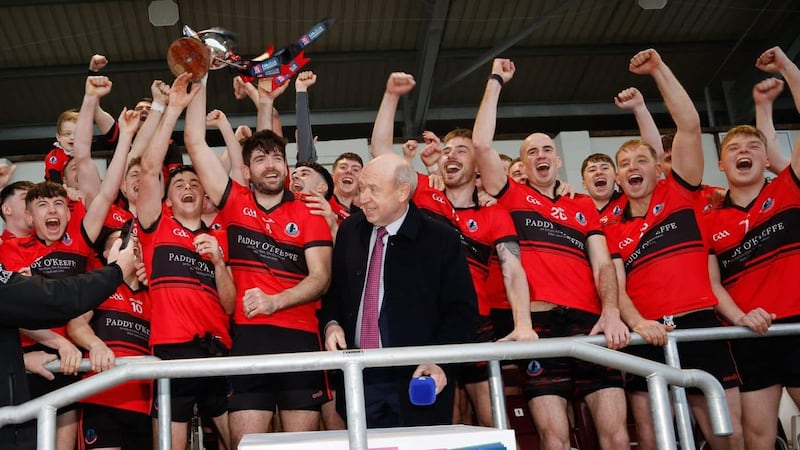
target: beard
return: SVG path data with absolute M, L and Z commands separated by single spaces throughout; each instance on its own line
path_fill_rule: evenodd
M 274 195 L 282 193 L 284 189 L 283 183 L 278 184 L 275 188 L 262 181 L 252 183 L 255 190 L 262 194 L 269 195 Z

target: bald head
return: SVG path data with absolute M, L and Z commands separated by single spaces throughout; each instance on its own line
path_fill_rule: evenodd
M 360 199 L 361 207 L 368 221 L 376 226 L 385 226 L 397 220 L 405 213 L 412 195 L 416 187 L 417 176 L 414 170 L 405 159 L 395 154 L 388 154 L 377 157 L 364 166 L 360 179 Z

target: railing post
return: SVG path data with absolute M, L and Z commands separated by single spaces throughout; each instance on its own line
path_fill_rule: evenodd
M 346 362 L 343 366 L 345 391 L 345 396 L 347 408 L 347 418 L 349 445 L 350 450 L 368 450 L 366 413 L 363 378 L 363 366 L 356 360 Z
M 670 388 L 672 392 L 679 439 L 682 448 L 687 449 L 695 449 L 696 445 L 692 429 L 690 412 L 685 388 L 673 385 Z M 664 349 L 666 363 L 671 366 L 680 369 L 681 365 L 676 340 L 667 335 L 667 343 Z
M 159 450 L 170 450 L 172 447 L 171 422 L 171 390 L 169 378 L 160 378 L 157 380 L 158 386 L 157 390 L 158 392 L 158 416 Z
M 507 429 L 508 425 L 503 387 L 502 374 L 499 360 L 489 360 L 488 365 L 489 375 L 488 379 L 489 389 L 492 407 L 492 415 L 494 428 L 501 429 Z
M 669 395 L 666 381 L 661 374 L 655 373 L 647 376 L 647 382 L 651 406 L 651 411 L 654 423 L 656 442 L 658 450 L 672 450 L 676 449 L 676 444 L 674 432 L 672 424 L 672 419 Z
M 57 421 L 56 416 L 57 408 L 53 406 L 47 405 L 42 408 L 39 413 L 37 419 L 37 450 L 56 450 L 56 429 Z

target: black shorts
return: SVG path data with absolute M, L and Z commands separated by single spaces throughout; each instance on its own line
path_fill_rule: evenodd
M 520 363 L 520 369 L 523 375 L 522 390 L 526 400 L 545 395 L 555 395 L 570 400 L 576 397 L 580 398 L 602 389 L 615 387 L 622 388 L 623 380 L 621 371 L 570 357 L 559 357 L 557 358 L 538 358 Z M 564 307 L 557 307 L 547 311 L 531 313 L 532 324 L 540 338 L 565 337 L 587 335 L 599 319 L 598 315 L 583 311 Z
M 82 404 L 82 412 L 80 424 L 80 438 L 83 442 L 78 448 L 87 449 L 120 447 L 124 450 L 153 449 L 152 419 L 146 414 L 93 404 Z
M 677 346 L 682 368 L 698 369 L 706 371 L 715 377 L 725 389 L 734 388 L 740 386 L 740 380 L 736 365 L 732 358 L 729 340 L 716 340 L 714 341 L 697 341 L 679 342 Z M 704 310 L 691 313 L 678 317 L 671 317 L 676 330 L 697 328 L 718 327 L 723 325 L 713 310 Z M 626 347 L 623 351 L 627 353 L 661 363 L 665 363 L 664 347 L 644 344 Z M 648 390 L 646 380 L 636 375 L 628 374 L 625 385 L 627 390 L 635 392 L 643 392 Z M 693 394 L 702 394 L 698 388 L 689 388 L 686 393 Z
M 780 385 L 786 387 L 800 387 L 800 335 L 788 335 L 772 337 L 737 339 L 731 341 L 731 347 L 741 378 L 742 384 L 739 389 L 743 392 L 747 392 L 759 390 L 775 385 Z M 800 323 L 800 316 L 795 316 L 774 321 L 775 324 L 785 323 Z
M 55 379 L 51 381 L 37 374 L 29 373 L 27 376 L 29 390 L 31 399 L 37 398 L 81 380 L 81 375 L 68 375 L 60 373 L 54 373 Z M 40 344 L 37 344 L 23 348 L 24 353 L 36 351 L 43 351 L 50 354 L 58 355 L 58 351 Z M 57 409 L 57 416 L 78 408 L 78 403 L 72 403 Z
M 303 410 L 320 411 L 322 404 L 330 400 L 323 371 L 301 372 L 274 373 L 234 376 L 230 377 L 233 390 L 229 403 L 229 411 L 251 410 L 276 411 L 276 406 L 283 410 Z M 233 343 L 232 356 L 257 355 L 321 351 L 321 344 L 317 333 L 267 325 L 239 325 Z
M 468 384 L 481 382 L 488 380 L 488 365 L 486 361 L 464 363 L 459 369 L 458 376 L 459 383 Z M 493 322 L 489 316 L 478 316 L 478 328 L 476 334 L 476 343 L 494 342 L 496 339 L 493 326 Z
M 192 378 L 178 378 L 170 380 L 171 398 L 171 422 L 187 422 L 193 417 L 195 403 L 200 413 L 205 417 L 218 417 L 227 411 L 227 399 L 229 391 L 229 385 L 226 377 L 196 377 Z M 153 354 L 163 360 L 171 360 L 220 356 L 226 352 L 220 341 L 213 339 L 198 339 L 187 343 L 154 345 Z M 153 401 L 152 416 L 157 418 L 158 408 L 158 383 L 154 383 L 155 388 Z

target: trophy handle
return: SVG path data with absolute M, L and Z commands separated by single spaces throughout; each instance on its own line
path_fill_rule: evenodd
M 167 53 L 167 61 L 171 72 L 176 76 L 186 72 L 191 72 L 193 75 L 192 82 L 196 82 L 202 79 L 208 73 L 210 66 L 210 51 L 200 40 L 193 38 L 186 37 L 174 41 L 170 46 Z

